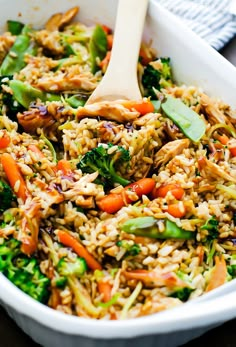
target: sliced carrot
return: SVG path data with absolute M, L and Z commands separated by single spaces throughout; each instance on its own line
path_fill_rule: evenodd
M 150 193 L 153 189 L 155 185 L 155 181 L 151 178 L 143 178 L 136 182 L 130 184 L 123 189 L 121 193 L 111 193 L 107 195 L 103 198 L 97 203 L 100 209 L 105 212 L 110 213 L 110 214 L 115 213 L 127 204 L 128 204 L 134 201 L 129 198 L 129 197 L 127 193 L 128 191 L 135 192 L 138 197 L 136 200 L 137 200 L 143 196 L 141 195 L 146 195 Z
M 163 286 L 174 287 L 185 287 L 188 285 L 180 279 L 175 275 L 176 274 L 171 272 L 165 273 L 159 273 L 155 271 L 151 271 L 142 269 L 137 269 L 139 270 L 125 271 L 124 270 L 123 275 L 128 279 L 132 280 L 132 279 L 144 282 L 147 285 Z
M 140 60 L 141 63 L 146 66 L 147 65 L 152 61 L 153 61 L 153 57 L 152 54 L 150 54 L 149 50 L 142 47 L 141 46 L 139 54 Z
M 186 212 L 186 207 L 185 209 L 184 204 L 182 208 L 180 208 L 178 203 L 175 204 L 172 204 L 168 205 L 166 212 L 167 212 L 171 215 L 176 218 L 181 218 L 185 216 Z
M 102 270 L 102 267 L 98 261 L 94 258 L 92 254 L 88 252 L 86 248 L 75 238 L 72 236 L 67 232 L 62 230 L 58 230 L 57 234 L 59 242 L 61 242 L 64 246 L 71 247 L 77 255 L 85 259 L 86 262 L 89 267 L 93 270 Z
M 0 133 L 0 149 L 4 149 L 8 147 L 10 143 L 11 139 L 10 141 L 10 136 L 8 134 L 6 130 L 2 130 Z
M 229 148 L 230 152 L 232 156 L 236 156 L 236 147 L 231 147 L 233 148 Z
M 227 268 L 225 260 L 222 256 L 220 259 L 217 255 L 215 258 L 215 267 L 213 268 L 210 280 L 206 288 L 206 290 L 207 292 L 212 290 L 220 286 L 226 282 L 227 276 Z
M 16 162 L 13 158 L 9 153 L 3 153 L 1 157 L 1 162 L 5 173 L 12 189 L 17 196 L 17 197 L 22 199 L 24 203 L 26 199 L 29 194 L 24 179 Z M 19 181 L 19 186 L 17 186 L 17 190 L 15 186 Z
M 111 55 L 111 51 L 107 51 L 107 53 L 103 60 L 101 61 L 99 65 L 103 72 L 105 72 L 109 63 Z
M 131 101 L 133 100 L 124 101 L 122 104 L 127 108 L 131 110 L 134 109 L 140 113 L 141 115 L 145 115 L 145 114 L 154 112 L 155 109 L 153 104 L 152 103 L 149 99 L 142 99 L 139 101 Z
M 102 25 L 102 27 L 105 33 L 108 35 L 112 32 L 111 28 L 105 25 Z
M 157 197 L 165 198 L 168 192 L 172 192 L 171 193 L 177 200 L 181 200 L 184 194 L 184 189 L 182 188 L 177 184 L 165 184 L 167 185 L 163 185 L 158 188 L 154 188 L 154 189 L 151 194 L 152 198 L 159 198 Z
M 114 35 L 111 34 L 107 35 L 107 40 L 108 50 L 111 50 L 113 45 L 113 36 Z
M 99 281 L 98 284 L 98 290 L 100 294 L 103 294 L 103 302 L 107 302 L 110 301 L 112 296 L 111 297 L 112 286 L 109 282 Z
M 31 144 L 28 146 L 28 150 L 32 151 L 32 152 L 37 154 L 40 159 L 45 158 L 44 153 L 43 155 L 42 151 L 38 148 L 39 147 L 33 144 Z
M 229 139 L 225 134 L 224 135 L 220 135 L 216 138 L 224 145 L 226 145 L 228 143 Z
M 70 175 L 72 171 L 71 169 L 71 165 L 70 162 L 64 159 L 62 159 L 58 161 L 57 166 L 57 170 L 61 170 L 64 175 Z

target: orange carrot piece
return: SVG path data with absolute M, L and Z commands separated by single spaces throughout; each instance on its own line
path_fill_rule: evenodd
M 225 134 L 224 135 L 220 135 L 216 138 L 222 143 L 220 144 L 226 145 L 228 143 L 229 139 Z
M 166 212 L 167 212 L 171 215 L 176 218 L 181 218 L 185 216 L 186 212 L 186 209 L 183 205 L 183 210 L 181 207 L 181 210 L 178 203 L 176 204 L 172 204 L 168 205 Z
M 102 270 L 102 267 L 100 263 L 94 258 L 92 254 L 88 252 L 86 248 L 75 238 L 72 236 L 67 232 L 62 230 L 58 230 L 57 234 L 59 242 L 61 242 L 64 246 L 71 247 L 77 255 L 85 259 L 89 268 L 93 270 Z
M 227 276 L 227 268 L 225 260 L 222 256 L 220 259 L 217 255 L 215 258 L 215 267 L 213 268 L 210 280 L 206 288 L 206 292 L 210 291 L 222 285 L 226 282 Z
M 16 162 L 13 158 L 9 153 L 3 153 L 1 157 L 1 162 L 5 173 L 12 189 L 14 191 L 18 198 L 21 198 L 24 203 L 26 199 L 29 194 L 23 177 Z M 18 181 L 19 182 L 19 186 L 17 190 L 15 190 L 15 185 Z
M 40 159 L 45 158 L 44 154 L 42 152 L 36 145 L 32 144 L 31 143 L 28 147 L 28 150 L 32 151 L 32 152 L 37 154 Z
M 99 281 L 98 284 L 98 290 L 100 294 L 103 294 L 103 302 L 107 302 L 111 300 L 111 294 L 112 286 L 109 282 Z
M 131 110 L 134 109 L 142 115 L 146 115 L 145 114 L 154 112 L 155 109 L 153 104 L 152 103 L 149 99 L 142 99 L 139 101 L 124 101 L 122 104 L 127 108 Z
M 150 53 L 150 52 L 141 47 L 139 54 L 141 64 L 146 65 L 144 66 L 148 65 L 152 60 L 153 62 L 153 57 Z
M 4 149 L 7 148 L 10 143 L 11 139 L 10 141 L 10 136 L 8 134 L 6 130 L 2 130 L 0 134 L 1 135 L 3 136 L 0 136 L 0 149 Z
M 102 27 L 105 33 L 108 35 L 112 32 L 111 28 L 110 28 L 106 25 L 103 24 Z
M 181 200 L 184 194 L 184 189 L 182 188 L 177 184 L 165 184 L 167 185 L 163 185 L 158 188 L 154 188 L 154 189 L 151 194 L 152 198 L 159 198 L 157 197 L 165 198 L 168 192 L 170 191 L 173 196 L 178 200 Z
M 125 192 L 131 191 L 136 193 L 139 199 L 142 195 L 146 195 L 150 193 L 153 189 L 155 185 L 155 181 L 151 178 L 143 178 L 136 182 L 130 184 L 123 189 L 121 193 L 111 193 L 107 195 L 103 198 L 97 203 L 100 209 L 105 212 L 110 213 L 110 214 L 115 213 L 127 204 L 133 202 L 129 197 L 127 193 Z
M 128 271 L 124 271 L 122 272 L 124 276 L 128 279 L 141 281 L 147 284 L 148 285 L 163 286 L 174 287 L 185 287 L 188 285 L 187 284 L 176 276 L 175 273 L 170 272 L 164 273 L 159 273 L 155 271 L 151 271 L 142 269 L 138 269 L 136 270 Z
M 58 161 L 57 166 L 57 170 L 61 170 L 62 171 L 64 175 L 70 175 L 72 171 L 71 169 L 71 165 L 70 162 L 64 159 L 62 159 Z
M 99 65 L 103 72 L 105 72 L 109 63 L 111 56 L 111 51 L 107 51 L 107 53 L 103 60 L 101 61 Z
M 233 148 L 229 148 L 230 152 L 232 156 L 236 156 L 236 147 L 231 147 Z
M 111 50 L 113 45 L 113 36 L 114 35 L 111 34 L 107 35 L 107 38 L 108 50 Z

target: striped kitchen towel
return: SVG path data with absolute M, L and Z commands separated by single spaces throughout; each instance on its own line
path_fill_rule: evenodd
M 171 12 L 179 17 L 194 31 L 205 40 L 213 47 L 218 50 L 222 48 L 236 33 L 236 16 L 229 13 L 229 7 L 232 0 L 159 0 L 157 1 Z

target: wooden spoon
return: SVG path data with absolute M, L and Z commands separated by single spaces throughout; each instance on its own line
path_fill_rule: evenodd
M 142 98 L 140 91 L 137 78 L 137 65 L 145 18 L 148 4 L 148 0 L 119 0 L 115 28 L 113 44 L 110 61 L 106 72 L 102 80 L 89 98 L 86 104 L 91 104 L 100 101 L 108 100 L 106 101 L 121 99 L 129 99 L 138 100 Z

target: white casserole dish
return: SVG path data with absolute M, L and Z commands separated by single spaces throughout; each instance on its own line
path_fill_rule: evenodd
M 224 297 L 217 298 L 215 294 L 207 301 L 207 294 L 203 300 L 197 300 L 178 308 L 154 315 L 127 321 L 99 321 L 73 317 L 60 313 L 38 303 L 12 285 L 4 276 L 0 275 L 0 301 L 2 305 L 22 329 L 36 341 L 46 347 L 73 347 L 77 346 L 90 347 L 110 347 L 111 343 L 113 347 L 132 347 L 151 346 L 172 347 L 180 345 L 201 334 L 212 327 L 236 316 L 236 294 L 230 294 Z M 170 56 L 173 63 L 175 77 L 178 82 L 200 86 L 209 94 L 221 98 L 235 108 L 236 104 L 235 92 L 236 88 L 236 69 L 216 52 L 183 25 L 174 17 L 159 6 L 155 0 L 150 0 L 149 12 L 144 36 L 153 38 L 153 46 L 157 48 L 159 56 Z M 98 22 L 113 26 L 116 10 L 117 0 L 69 0 L 65 1 L 55 0 L 32 0 L 10 1 L 0 0 L 1 11 L 0 16 L 1 30 L 4 30 L 4 25 L 7 19 L 19 19 L 23 22 L 31 23 L 37 27 L 44 23 L 51 14 L 79 4 L 81 8 L 78 18 L 86 23 Z

